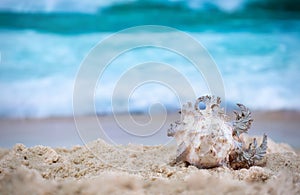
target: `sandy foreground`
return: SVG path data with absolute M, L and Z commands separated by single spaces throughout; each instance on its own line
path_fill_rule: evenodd
M 270 140 L 268 144 L 269 148 L 266 156 L 259 164 L 248 169 L 234 170 L 224 167 L 209 169 L 199 169 L 193 166 L 188 166 L 183 163 L 175 164 L 174 160 L 176 152 L 176 146 L 146 146 L 129 144 L 125 146 L 116 146 L 108 144 L 102 140 L 96 140 L 84 146 L 77 146 L 69 149 L 38 146 L 28 148 L 21 144 L 17 144 L 11 149 L 0 149 L 0 194 L 160 194 L 274 194 L 300 194 L 300 156 L 295 153 L 291 147 L 285 144 L 277 144 Z
M 266 132 L 269 138 L 267 154 L 263 160 L 249 169 L 233 170 L 227 167 L 221 167 L 210 169 L 201 169 L 181 163 L 174 163 L 176 152 L 176 147 L 173 143 L 165 144 L 169 141 L 165 134 L 170 122 L 176 120 L 177 115 L 171 115 L 163 129 L 147 139 L 125 139 L 126 134 L 118 132 L 117 125 L 112 123 L 112 118 L 108 116 L 101 117 L 103 127 L 117 143 L 117 146 L 100 139 L 90 117 L 79 118 L 80 122 L 85 130 L 82 134 L 88 135 L 84 141 L 88 144 L 83 144 L 76 131 L 73 119 L 59 119 L 23 120 L 0 120 L 0 142 L 2 149 L 0 147 L 0 194 L 300 194 L 300 174 L 299 137 L 300 117 L 299 113 L 281 111 L 268 113 L 261 112 L 255 112 L 253 125 L 249 132 L 248 138 L 250 142 L 253 135 L 260 135 Z M 148 121 L 146 116 L 136 116 L 137 120 L 143 122 Z M 146 146 L 148 141 L 153 146 Z M 19 142 L 24 144 L 14 144 Z M 157 120 L 162 117 L 158 116 Z

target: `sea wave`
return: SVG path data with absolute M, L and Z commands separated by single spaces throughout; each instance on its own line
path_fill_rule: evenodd
M 66 34 L 87 33 L 109 31 L 116 31 L 133 26 L 150 24 L 163 25 L 178 28 L 182 30 L 193 31 L 256 31 L 271 32 L 283 29 L 287 26 L 298 26 L 296 30 L 300 31 L 298 23 L 293 23 L 291 20 L 300 21 L 300 7 L 292 1 L 286 1 L 280 0 L 272 1 L 268 0 L 260 1 L 239 0 L 221 1 L 196 0 L 186 1 L 144 1 L 140 0 L 128 1 L 85 1 L 74 3 L 73 0 L 55 1 L 31 1 L 24 3 L 24 1 L 11 0 L 0 3 L 0 28 L 5 29 L 32 29 L 38 31 Z M 289 24 L 280 24 L 281 21 Z M 274 20 L 279 21 L 274 24 Z
M 74 80 L 81 62 L 92 47 L 110 34 L 104 33 L 69 35 L 64 35 L 31 31 L 8 31 L 0 31 L 1 46 L 0 85 L 1 94 L 0 99 L 0 117 L 25 117 L 73 116 L 72 100 Z M 243 103 L 252 109 L 267 110 L 300 110 L 300 86 L 296 83 L 300 83 L 299 48 L 300 39 L 299 32 L 277 32 L 272 34 L 266 33 L 238 32 L 227 33 L 219 32 L 195 32 L 190 34 L 206 47 L 218 66 L 223 77 L 226 95 L 226 104 L 231 105 L 238 103 Z M 147 61 L 155 61 L 172 65 L 187 77 L 195 90 L 197 97 L 209 93 L 200 73 L 191 68 L 187 61 L 174 53 L 160 49 L 147 48 L 127 53 L 113 61 L 106 70 L 95 92 L 95 104 L 96 112 L 100 114 L 112 114 L 111 101 L 114 87 L 121 74 L 132 66 Z M 147 112 L 150 105 L 160 102 L 170 111 L 178 110 L 181 104 L 169 88 L 155 84 L 143 86 L 137 89 L 132 95 L 129 102 L 129 110 L 133 112 Z M 116 100 L 117 104 L 128 101 L 127 97 L 119 96 Z M 86 110 L 82 108 L 81 115 L 92 114 L 94 110 Z M 121 113 L 127 111 L 127 107 L 118 107 L 115 111 Z M 137 69 L 137 74 L 142 77 L 147 71 Z M 149 33 L 143 36 L 153 36 Z
M 143 9 L 151 7 L 161 8 L 165 7 L 176 8 L 176 9 L 181 8 L 185 9 L 188 8 L 196 10 L 201 10 L 208 9 L 217 8 L 224 11 L 231 11 L 239 9 L 243 7 L 243 5 L 247 4 L 248 0 L 232 0 L 224 1 L 218 0 L 214 1 L 206 0 L 166 0 L 168 1 L 160 0 L 106 0 L 87 0 L 79 2 L 75 0 L 70 0 L 50 1 L 44 0 L 40 1 L 30 0 L 25 1 L 13 0 L 2 0 L 0 6 L 0 10 L 10 11 L 14 12 L 39 13 L 62 12 L 70 12 L 91 13 L 95 13 L 103 10 L 110 9 L 120 9 L 124 10 L 129 9 L 134 7 Z
M 168 7 L 178 10 L 184 9 L 201 10 L 220 10 L 226 12 L 234 12 L 250 8 L 253 9 L 280 10 L 293 11 L 300 11 L 300 5 L 291 0 L 229 0 L 225 1 L 221 0 L 169 0 L 121 0 L 87 0 L 78 2 L 77 0 L 65 0 L 53 1 L 43 0 L 39 1 L 31 0 L 26 0 L 22 1 L 18 0 L 2 0 L 0 4 L 0 10 L 5 11 L 29 13 L 39 13 L 62 12 L 94 13 L 108 9 L 113 10 L 125 10 L 135 8 L 142 9 L 155 8 L 159 9 Z

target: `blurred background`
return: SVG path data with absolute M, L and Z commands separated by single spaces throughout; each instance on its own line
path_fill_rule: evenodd
M 88 53 L 97 43 L 113 33 L 126 28 L 138 25 L 166 25 L 187 32 L 202 44 L 208 51 L 214 59 L 219 68 L 224 81 L 227 103 L 229 107 L 237 102 L 243 103 L 252 109 L 264 112 L 275 111 L 287 111 L 298 112 L 300 108 L 300 3 L 292 0 L 155 0 L 87 0 L 83 1 L 71 0 L 0 0 L 0 50 L 1 54 L 0 73 L 0 118 L 5 119 L 12 119 L 62 117 L 71 117 L 73 113 L 72 106 L 73 84 L 81 62 Z M 98 114 L 111 114 L 110 101 L 114 82 L 120 77 L 120 66 L 125 70 L 135 64 L 150 60 L 171 64 L 188 77 L 193 86 L 201 88 L 196 90 L 199 96 L 208 93 L 204 83 L 199 82 L 199 73 L 189 69 L 190 65 L 183 59 L 170 52 L 146 48 L 129 52 L 112 63 L 106 71 L 102 86 L 96 91 L 95 104 Z M 146 112 L 149 105 L 158 101 L 164 103 L 167 109 L 171 111 L 179 109 L 180 105 L 174 95 L 164 87 L 153 85 L 148 85 L 143 88 L 138 89 L 130 101 L 130 108 L 133 112 L 142 113 Z M 121 106 L 117 112 L 126 112 Z M 83 115 L 93 114 L 85 111 Z M 142 70 L 139 74 L 148 74 Z

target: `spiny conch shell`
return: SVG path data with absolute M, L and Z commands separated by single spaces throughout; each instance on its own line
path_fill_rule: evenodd
M 201 168 L 211 168 L 225 165 L 230 166 L 234 169 L 247 168 L 253 165 L 258 160 L 262 159 L 266 152 L 267 148 L 267 137 L 265 134 L 262 143 L 258 148 L 255 138 L 249 146 L 245 148 L 244 140 L 242 138 L 241 134 L 246 133 L 250 127 L 253 120 L 251 117 L 251 113 L 248 108 L 241 104 L 236 104 L 241 108 L 241 113 L 235 112 L 236 116 L 236 120 L 230 123 L 226 121 L 227 117 L 224 112 L 224 109 L 220 108 L 221 101 L 219 97 L 209 96 L 202 96 L 196 100 L 194 105 L 190 102 L 184 104 L 181 112 L 181 121 L 176 121 L 175 123 L 170 125 L 170 129 L 168 131 L 168 136 L 175 137 L 178 146 L 177 151 L 177 155 L 176 162 L 183 161 Z M 205 109 L 199 109 L 199 103 L 205 104 Z

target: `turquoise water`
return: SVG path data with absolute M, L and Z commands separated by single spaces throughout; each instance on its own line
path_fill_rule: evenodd
M 99 42 L 118 30 L 137 25 L 153 24 L 170 26 L 186 32 L 205 46 L 218 65 L 224 81 L 227 104 L 232 105 L 236 102 L 241 102 L 247 105 L 252 109 L 271 110 L 300 110 L 300 20 L 299 5 L 289 1 L 228 1 L 226 4 L 216 0 L 213 4 L 208 1 L 133 1 L 129 3 L 120 1 L 111 3 L 100 1 L 89 1 L 78 3 L 68 0 L 64 0 L 53 4 L 48 1 L 25 3 L 21 1 L 3 1 L 0 5 L 0 49 L 1 53 L 0 74 L 0 117 L 32 117 L 71 116 L 73 112 L 72 105 L 72 96 L 74 80 L 81 62 L 91 49 Z M 102 79 L 103 84 L 96 89 L 95 96 L 95 106 L 98 113 L 111 113 L 111 96 L 115 84 L 122 72 L 134 65 L 147 61 L 157 61 L 171 64 L 189 79 L 199 96 L 209 92 L 200 74 L 190 68 L 188 62 L 171 52 L 150 48 L 138 49 L 121 56 L 108 67 Z M 136 112 L 147 112 L 149 105 L 158 102 L 162 103 L 170 110 L 176 110 L 181 106 L 173 93 L 165 87 L 155 84 L 151 84 L 137 89 L 130 100 L 130 110 Z M 125 108 L 120 107 L 116 112 L 125 112 Z M 140 70 L 139 75 L 147 74 L 147 72 Z M 85 110 L 82 114 L 90 114 Z M 152 36 L 150 31 L 146 36 Z

